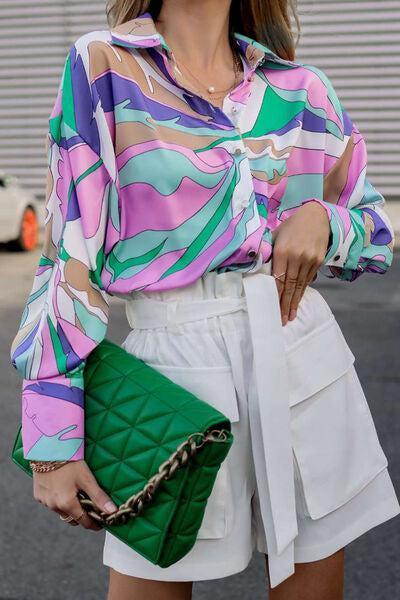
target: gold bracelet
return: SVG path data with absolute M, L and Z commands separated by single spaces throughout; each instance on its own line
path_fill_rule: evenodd
M 34 460 L 30 461 L 29 460 L 32 471 L 37 472 L 47 472 L 55 470 L 59 468 L 70 461 L 66 460 L 60 461 L 39 461 Z

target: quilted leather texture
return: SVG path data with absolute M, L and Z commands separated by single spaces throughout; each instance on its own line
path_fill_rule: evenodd
M 155 494 L 153 502 L 147 505 L 142 513 L 127 523 L 103 527 L 153 563 L 165 568 L 176 562 L 190 551 L 193 546 L 204 515 L 207 500 L 211 492 L 221 463 L 226 458 L 233 441 L 230 421 L 226 416 L 118 345 L 105 338 L 88 356 L 84 371 L 85 397 L 85 460 L 101 486 L 118 505 L 140 490 L 151 476 L 158 471 L 158 467 L 193 432 L 205 432 L 209 427 L 229 430 L 226 442 L 209 443 L 201 448 L 189 466 L 178 469 L 169 481 L 163 481 Z M 29 461 L 23 457 L 21 426 L 15 440 L 11 457 L 16 464 L 32 477 Z

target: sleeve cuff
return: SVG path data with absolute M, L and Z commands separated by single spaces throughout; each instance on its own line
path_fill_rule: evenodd
M 30 460 L 67 460 L 71 461 L 84 459 L 84 412 L 83 408 L 84 396 L 82 381 L 82 374 L 79 370 L 74 376 L 68 379 L 67 386 L 65 382 L 65 376 L 61 375 L 47 380 L 23 380 L 22 401 L 22 438 L 24 458 Z
M 337 267 L 344 269 L 354 270 L 358 269 L 358 261 L 362 251 L 364 235 L 354 234 L 354 225 L 351 210 L 344 206 L 333 204 L 317 198 L 310 198 L 303 201 L 303 204 L 311 201 L 318 202 L 325 210 L 329 220 L 330 226 L 330 231 L 329 242 L 323 265 Z

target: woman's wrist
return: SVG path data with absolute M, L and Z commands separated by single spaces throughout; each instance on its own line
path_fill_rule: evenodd
M 326 202 L 317 198 L 311 198 L 307 199 L 302 202 L 302 206 L 306 205 L 310 206 L 310 205 L 315 207 L 316 205 L 321 207 L 322 210 L 325 214 L 327 218 L 329 226 L 330 226 L 330 222 L 331 212 L 329 207 Z
M 326 224 L 328 236 L 327 248 L 327 252 L 332 242 L 332 231 L 330 223 L 330 217 L 331 213 L 329 208 L 324 201 L 315 198 L 311 198 L 304 201 L 303 202 L 302 206 L 306 205 L 311 206 L 313 205 L 314 207 L 319 205 L 320 208 L 318 209 L 321 214 L 324 213 L 325 215 L 324 220 Z
M 66 460 L 59 461 L 51 460 L 30 460 L 29 462 L 33 472 L 47 472 L 55 470 L 59 468 L 70 461 Z

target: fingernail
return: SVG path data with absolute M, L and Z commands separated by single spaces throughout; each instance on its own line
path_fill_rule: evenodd
M 282 322 L 283 326 L 285 326 L 286 325 L 288 321 L 288 317 L 287 315 L 283 315 Z
M 104 506 L 105 511 L 109 513 L 111 513 L 117 510 L 117 506 L 111 501 L 107 501 Z
M 293 320 L 295 318 L 296 314 L 296 309 L 293 309 L 290 311 L 289 320 Z

